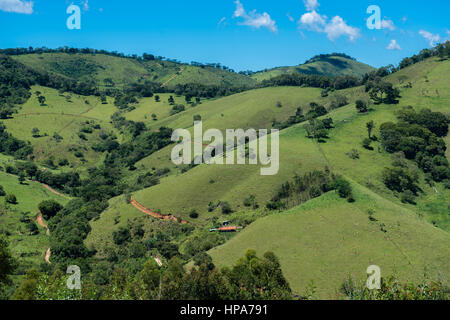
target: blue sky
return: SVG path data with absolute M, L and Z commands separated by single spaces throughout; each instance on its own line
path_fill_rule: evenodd
M 319 53 L 344 52 L 364 62 L 377 67 L 392 63 L 397 64 L 400 60 L 436 43 L 450 39 L 450 25 L 448 17 L 450 10 L 450 1 L 446 0 L 287 0 L 198 0 L 188 1 L 168 0 L 164 1 L 144 0 L 80 0 L 76 1 L 58 0 L 0 0 L 0 26 L 2 33 L 0 40 L 0 48 L 42 46 L 53 48 L 63 46 L 88 47 L 132 54 L 152 53 L 186 62 L 219 62 L 236 70 L 258 70 L 277 66 L 296 65 Z M 69 16 L 66 12 L 68 6 L 73 3 L 81 8 L 81 30 L 69 30 L 65 24 Z M 366 9 L 371 5 L 377 5 L 381 9 L 382 29 L 369 30 L 365 22 L 370 16 Z

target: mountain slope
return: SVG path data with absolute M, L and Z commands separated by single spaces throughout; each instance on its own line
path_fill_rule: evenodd
M 255 73 L 252 77 L 253 78 L 259 81 L 267 80 L 271 78 L 285 74 L 301 73 L 310 75 L 311 74 L 327 76 L 332 77 L 350 75 L 360 77 L 369 72 L 374 70 L 374 68 L 370 66 L 352 59 L 348 56 L 336 54 L 331 54 L 329 55 L 323 55 L 317 56 L 300 65 L 291 67 L 280 67 Z
M 91 54 L 77 53 L 73 54 L 63 53 L 45 53 L 41 54 L 29 54 L 13 56 L 13 58 L 27 66 L 39 71 L 44 71 L 66 77 L 71 79 L 89 82 L 93 80 L 99 87 L 105 87 L 110 86 L 120 88 L 133 83 L 148 81 L 164 84 L 169 87 L 173 87 L 177 84 L 193 83 L 207 85 L 231 85 L 235 86 L 248 85 L 253 85 L 256 81 L 246 76 L 221 69 L 205 66 L 201 67 L 178 63 L 170 61 L 154 60 L 139 61 L 135 59 L 101 54 Z M 110 79 L 112 82 L 105 83 L 105 79 Z
M 286 212 L 274 215 L 258 220 L 225 244 L 210 251 L 213 261 L 219 266 L 230 266 L 250 248 L 256 250 L 259 255 L 271 250 L 279 257 L 283 272 L 295 292 L 304 293 L 312 280 L 317 288 L 317 296 L 321 299 L 333 299 L 339 297 L 338 292 L 346 277 L 351 275 L 359 281 L 367 278 L 366 270 L 369 265 L 379 265 L 383 277 L 395 273 L 404 281 L 421 281 L 425 272 L 430 277 L 435 279 L 442 278 L 448 282 L 450 271 L 448 260 L 450 256 L 450 235 L 419 219 L 415 214 L 388 201 L 361 186 L 353 184 L 357 202 L 350 204 L 332 192 Z M 373 210 L 376 221 L 369 220 L 368 210 Z

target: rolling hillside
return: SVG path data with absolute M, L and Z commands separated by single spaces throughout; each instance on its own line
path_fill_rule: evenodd
M 271 249 L 280 259 L 284 273 L 297 293 L 303 293 L 310 280 L 315 280 L 320 298 L 336 298 L 339 287 L 347 274 L 363 280 L 367 266 L 377 264 L 388 274 L 396 273 L 404 280 L 419 280 L 425 271 L 432 277 L 440 276 L 447 282 L 450 271 L 446 263 L 449 257 L 450 191 L 437 183 L 434 189 L 424 182 L 424 174 L 420 173 L 420 186 L 423 191 L 416 200 L 417 205 L 404 204 L 383 184 L 381 171 L 392 163 L 393 156 L 377 147 L 379 142 L 374 143 L 372 151 L 363 148 L 360 143 L 367 135 L 366 123 L 372 119 L 376 125 L 374 134 L 379 136 L 379 124 L 396 119 L 395 110 L 410 104 L 418 109 L 427 108 L 449 114 L 448 101 L 450 93 L 446 86 L 450 62 L 433 58 L 404 69 L 388 77 L 388 81 L 401 88 L 400 105 L 384 105 L 372 106 L 371 111 L 362 115 L 356 111 L 354 101 L 368 98 L 363 87 L 348 89 L 339 92 L 347 97 L 349 104 L 328 114 L 334 121 L 334 128 L 330 130 L 326 143 L 319 143 L 307 138 L 302 124 L 282 131 L 280 137 L 280 173 L 272 177 L 260 177 L 258 166 L 213 166 L 201 165 L 183 173 L 175 170 L 169 177 L 162 179 L 159 185 L 132 194 L 145 207 L 187 219 L 191 224 L 208 228 L 212 217 L 225 220 L 231 217 L 217 211 L 208 212 L 208 202 L 228 201 L 236 212 L 231 218 L 237 221 L 239 212 L 244 211 L 243 200 L 253 194 L 261 208 L 272 198 L 280 185 L 293 177 L 295 173 L 302 174 L 327 167 L 333 172 L 340 174 L 352 182 L 356 202 L 352 204 L 340 199 L 332 192 L 285 213 L 271 215 L 252 224 L 223 246 L 214 249 L 210 252 L 217 265 L 231 265 L 248 249 L 256 249 L 260 255 Z M 250 127 L 268 127 L 274 118 L 286 118 L 294 112 L 297 106 L 306 106 L 311 100 L 326 104 L 329 98 L 320 98 L 318 89 L 281 87 L 260 89 L 208 102 L 193 109 L 162 120 L 161 124 L 174 128 L 191 127 L 193 114 L 201 114 L 205 128 Z M 98 243 L 97 239 L 111 240 L 111 231 L 116 230 L 113 217 L 120 215 L 122 222 L 143 214 L 120 198 L 110 200 L 110 206 L 98 221 L 92 222 L 92 231 L 87 240 L 89 244 Z M 148 167 L 157 162 L 159 166 L 170 165 L 170 146 L 139 162 L 139 166 Z M 357 149 L 360 155 L 359 159 L 351 160 L 347 154 L 353 149 Z M 193 207 L 201 214 L 197 220 L 187 215 Z M 277 110 L 276 101 L 281 101 L 283 108 Z M 404 87 L 405 82 L 411 82 L 412 88 Z M 372 210 L 375 221 L 368 219 Z M 409 166 L 414 169 L 412 161 Z
M 302 73 L 310 75 L 312 74 L 332 77 L 349 75 L 358 77 L 358 78 L 369 72 L 374 70 L 374 68 L 370 66 L 352 59 L 346 56 L 332 54 L 328 55 L 323 55 L 315 57 L 300 65 L 291 67 L 280 67 L 262 71 L 256 73 L 251 77 L 259 81 L 267 80 L 284 74 Z
M 102 88 L 112 87 L 121 88 L 129 84 L 147 81 L 155 82 L 168 87 L 173 87 L 178 84 L 193 83 L 207 85 L 228 85 L 237 86 L 246 85 L 250 86 L 257 82 L 246 76 L 224 70 L 211 67 L 201 67 L 161 60 L 139 61 L 134 59 L 100 54 L 88 54 L 78 53 L 74 54 L 62 53 L 44 53 L 42 54 L 29 54 L 13 56 L 13 58 L 29 67 L 39 71 L 43 71 L 52 73 L 72 79 L 89 82 L 93 81 Z M 105 79 L 109 79 L 113 82 L 105 82 Z

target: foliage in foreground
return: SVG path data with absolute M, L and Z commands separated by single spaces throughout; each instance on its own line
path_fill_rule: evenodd
M 387 278 L 381 278 L 381 288 L 378 290 L 369 290 L 365 284 L 357 284 L 350 276 L 343 284 L 341 290 L 349 300 L 354 300 L 450 300 L 450 288 L 446 286 L 440 281 L 423 280 L 421 283 L 402 283 L 394 276 L 390 276 Z

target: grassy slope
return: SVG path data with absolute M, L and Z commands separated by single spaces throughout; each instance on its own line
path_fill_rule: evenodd
M 65 198 L 55 195 L 37 183 L 33 182 L 28 182 L 25 184 L 19 184 L 17 177 L 0 172 L 0 182 L 7 194 L 12 194 L 16 195 L 18 201 L 18 205 L 8 205 L 8 209 L 2 214 L 0 214 L 0 228 L 11 233 L 8 237 L 12 251 L 15 257 L 18 258 L 21 266 L 32 264 L 36 266 L 43 262 L 45 253 L 49 245 L 49 239 L 42 227 L 38 226 L 40 232 L 39 235 L 33 236 L 28 235 L 24 223 L 20 222 L 21 212 L 28 212 L 28 216 L 33 219 L 38 212 L 38 204 L 42 201 L 52 199 L 64 205 L 67 201 Z M 7 157 L 1 157 L 1 165 L 3 166 L 8 163 Z M 2 206 L 5 200 L 0 196 L 0 202 Z
M 65 93 L 64 96 L 60 96 L 57 90 L 34 85 L 31 91 L 33 95 L 21 108 L 18 113 L 13 115 L 13 119 L 3 120 L 9 132 L 18 138 L 33 143 L 35 160 L 40 161 L 52 156 L 57 160 L 61 158 L 67 158 L 72 165 L 76 167 L 83 165 L 80 159 L 76 158 L 73 151 L 68 150 L 74 147 L 83 153 L 88 166 L 94 164 L 101 158 L 102 154 L 93 151 L 91 147 L 95 141 L 100 141 L 98 136 L 100 131 L 110 132 L 115 130 L 109 122 L 111 116 L 117 109 L 112 103 L 104 105 L 100 103 L 99 98 L 92 96 L 88 97 Z M 91 134 L 85 134 L 89 141 L 82 140 L 78 135 L 81 128 L 85 125 L 86 121 L 92 121 L 101 126 L 101 130 L 96 130 Z M 41 107 L 34 92 L 38 90 L 47 98 L 46 105 Z M 33 128 L 39 128 L 41 138 L 33 138 L 31 132 Z M 55 132 L 64 138 L 61 142 L 57 142 L 53 137 Z M 65 96 L 72 96 L 71 102 L 67 102 Z
M 330 194 L 292 210 L 289 214 L 275 215 L 257 222 L 239 234 L 235 239 L 212 252 L 217 263 L 230 264 L 248 248 L 256 248 L 261 255 L 264 250 L 271 249 L 280 257 L 285 273 L 296 291 L 302 291 L 309 280 L 315 279 L 322 297 L 331 297 L 345 276 L 352 272 L 358 277 L 364 277 L 367 266 L 371 263 L 378 263 L 386 273 L 398 271 L 400 275 L 415 278 L 421 275 L 426 261 L 433 272 L 439 270 L 448 276 L 448 268 L 442 261 L 448 261 L 450 239 L 447 232 L 449 227 L 449 192 L 438 185 L 439 195 L 425 185 L 422 175 L 421 186 L 425 192 L 418 200 L 418 207 L 402 204 L 381 182 L 381 169 L 391 164 L 392 155 L 378 150 L 376 142 L 374 152 L 363 149 L 360 142 L 367 136 L 365 123 L 373 119 L 378 126 L 374 133 L 379 136 L 378 128 L 381 123 L 396 119 L 393 111 L 404 105 L 411 104 L 419 108 L 427 107 L 448 113 L 448 100 L 450 93 L 445 86 L 450 62 L 437 63 L 433 58 L 389 77 L 395 85 L 406 78 L 413 83 L 413 89 L 402 89 L 402 98 L 399 106 L 385 105 L 375 106 L 369 114 L 361 115 L 356 112 L 353 102 L 360 97 L 366 97 L 363 88 L 355 88 L 342 91 L 352 103 L 329 114 L 335 120 L 335 129 L 331 130 L 329 142 L 319 145 L 306 138 L 301 125 L 283 131 L 280 138 L 281 172 L 275 177 L 261 177 L 256 166 L 199 166 L 182 175 L 178 174 L 162 180 L 160 185 L 137 192 L 134 196 L 147 207 L 187 218 L 188 209 L 197 208 L 201 217 L 196 223 L 203 225 L 207 219 L 220 213 L 206 213 L 206 206 L 209 201 L 224 200 L 230 202 L 235 209 L 240 209 L 243 199 L 254 193 L 261 206 L 272 197 L 277 187 L 297 172 L 301 174 L 326 165 L 354 182 L 357 203 L 351 205 Z M 191 126 L 193 114 L 202 114 L 205 127 L 250 127 L 263 128 L 268 126 L 275 113 L 281 118 L 292 115 L 296 107 L 318 99 L 318 90 L 299 88 L 266 88 L 207 102 L 193 109 L 166 119 L 160 122 L 174 128 Z M 115 230 L 114 217 L 120 214 L 122 222 L 142 214 L 119 198 L 111 200 L 111 206 L 100 219 L 92 224 L 93 230 L 87 241 L 93 243 L 100 239 L 108 239 L 111 231 Z M 149 167 L 169 163 L 170 147 L 142 161 L 140 166 Z M 376 210 L 375 217 L 387 226 L 388 234 L 380 232 L 380 226 L 369 222 L 367 211 L 370 207 Z M 361 154 L 360 160 L 352 160 L 345 154 L 355 147 Z M 439 97 L 426 97 L 425 85 L 439 90 Z M 280 110 L 272 107 L 280 98 L 287 107 Z M 431 221 L 437 222 L 440 229 L 431 226 Z M 344 234 L 343 250 L 338 244 L 342 239 Z M 292 99 L 290 105 L 282 99 Z M 325 274 L 332 278 L 328 283 Z M 305 90 L 312 90 L 308 95 Z
M 122 87 L 127 84 L 148 80 L 153 82 L 164 83 L 175 75 L 177 76 L 167 84 L 169 88 L 177 84 L 190 83 L 199 83 L 207 85 L 232 84 L 235 85 L 250 85 L 256 82 L 249 77 L 226 71 L 208 67 L 202 68 L 171 62 L 158 60 L 141 62 L 130 59 L 99 54 L 94 55 L 83 54 L 46 53 L 44 54 L 34 54 L 15 56 L 13 58 L 35 69 L 54 73 L 79 80 L 94 81 L 101 86 L 104 86 L 104 79 L 109 78 L 113 80 L 116 87 Z M 86 68 L 77 68 L 80 64 L 81 60 Z M 89 68 L 92 68 L 93 72 L 83 72 Z
M 437 278 L 440 273 L 448 278 L 450 271 L 448 263 L 450 237 L 447 233 L 424 222 L 408 210 L 394 204 L 363 187 L 354 184 L 356 203 L 350 204 L 332 192 L 287 212 L 270 216 L 257 221 L 221 247 L 217 247 L 209 252 L 218 266 L 228 266 L 232 264 L 250 248 L 255 249 L 260 256 L 267 251 L 272 251 L 279 257 L 284 274 L 295 292 L 303 294 L 312 279 L 317 287 L 318 298 L 336 298 L 340 286 L 346 277 L 350 275 L 359 280 L 365 279 L 367 266 L 374 264 L 380 266 L 382 275 L 398 274 L 402 280 L 420 280 L 426 267 L 430 277 Z M 378 222 L 370 222 L 367 212 L 371 208 Z M 386 234 L 380 230 L 380 223 L 385 223 Z
M 337 56 L 332 56 L 326 60 L 309 63 L 292 67 L 282 67 L 256 73 L 251 77 L 259 81 L 267 80 L 271 78 L 285 74 L 296 73 L 315 74 L 333 77 L 347 75 L 353 75 L 358 77 L 362 77 L 365 74 L 373 70 L 373 67 L 357 61 Z

